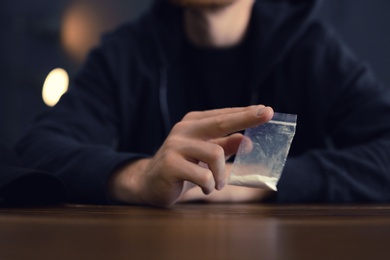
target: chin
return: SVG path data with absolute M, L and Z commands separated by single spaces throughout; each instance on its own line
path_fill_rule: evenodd
M 226 6 L 240 0 L 168 0 L 172 3 L 183 7 L 196 8 L 213 8 Z

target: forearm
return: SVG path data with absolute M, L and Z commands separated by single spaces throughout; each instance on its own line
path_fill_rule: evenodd
M 108 195 L 108 180 L 115 169 L 128 162 L 144 156 L 145 155 L 126 153 L 118 153 L 109 147 L 98 145 L 85 145 L 68 138 L 51 133 L 45 132 L 32 133 L 24 137 L 18 144 L 17 149 L 19 155 L 27 166 L 48 172 L 58 177 L 65 185 L 68 191 L 68 200 L 73 202 L 82 203 L 92 203 L 105 204 L 110 203 Z
M 277 201 L 283 203 L 310 202 L 345 203 L 378 202 L 390 202 L 390 193 L 388 189 L 390 182 L 390 141 L 383 140 L 364 145 L 356 146 L 341 150 L 323 150 L 311 151 L 300 157 L 288 160 L 278 185 L 278 192 L 276 196 Z

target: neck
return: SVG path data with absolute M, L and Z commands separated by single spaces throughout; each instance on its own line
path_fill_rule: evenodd
M 203 47 L 212 47 L 219 48 L 230 47 L 238 44 L 244 38 L 248 25 L 254 0 L 239 0 L 225 6 L 210 8 L 188 8 L 185 12 L 185 28 L 188 38 L 194 44 Z

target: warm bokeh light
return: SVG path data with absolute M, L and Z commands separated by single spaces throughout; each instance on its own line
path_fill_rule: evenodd
M 87 55 L 91 49 L 98 44 L 103 33 L 111 31 L 119 24 L 134 18 L 136 14 L 147 8 L 152 0 L 122 0 L 118 1 L 96 0 L 79 0 L 75 1 L 68 1 L 64 8 L 61 23 L 61 30 L 60 34 L 61 40 L 61 44 L 67 55 L 77 64 L 83 63 Z
M 47 106 L 52 106 L 56 105 L 59 100 L 64 93 L 68 90 L 69 82 L 69 78 L 68 74 L 64 69 L 60 68 L 56 68 L 49 73 L 44 83 L 42 91 L 42 96 L 43 100 Z
M 90 48 L 98 42 L 100 32 L 99 31 L 99 27 L 101 27 L 101 21 L 99 18 L 98 12 L 96 11 L 97 7 L 82 1 L 74 3 L 68 7 L 63 17 L 61 35 L 62 45 L 72 59 L 78 63 L 82 62 Z

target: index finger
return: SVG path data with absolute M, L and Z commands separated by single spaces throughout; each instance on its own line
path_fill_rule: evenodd
M 274 113 L 272 107 L 266 107 L 259 105 L 261 106 L 254 106 L 249 109 L 244 110 L 239 112 L 228 113 L 224 113 L 209 117 L 198 120 L 196 125 L 195 123 L 192 129 L 191 129 L 193 136 L 204 139 L 212 139 L 222 137 L 230 134 L 236 132 L 249 128 L 254 127 L 267 122 L 272 119 Z
M 209 110 L 203 111 L 195 111 L 187 113 L 183 119 L 184 120 L 193 120 L 204 119 L 209 117 L 213 117 L 224 114 L 229 114 L 234 113 L 247 111 L 252 109 L 255 107 L 265 107 L 264 105 L 260 105 L 258 106 L 236 107 L 222 108 Z

